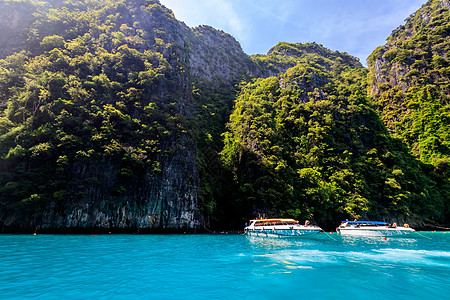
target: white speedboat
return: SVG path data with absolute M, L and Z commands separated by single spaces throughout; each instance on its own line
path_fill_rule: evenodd
M 347 235 L 370 236 L 387 236 L 404 235 L 409 234 L 416 231 L 414 229 L 410 228 L 408 224 L 404 224 L 404 226 L 397 226 L 396 222 L 391 225 L 385 222 L 375 221 L 342 221 L 340 225 L 336 230 L 342 235 Z
M 244 228 L 245 233 L 250 236 L 273 237 L 298 237 L 308 235 L 316 234 L 322 231 L 320 227 L 312 225 L 311 226 L 307 220 L 304 225 L 300 225 L 298 221 L 291 219 L 273 218 L 275 219 L 260 219 L 250 220 L 250 225 Z

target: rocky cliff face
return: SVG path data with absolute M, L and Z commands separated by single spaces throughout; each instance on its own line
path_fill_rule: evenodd
M 136 162 L 150 156 L 153 162 L 148 166 L 138 165 L 137 169 L 124 165 L 123 160 L 115 156 L 106 156 L 81 158 L 75 154 L 72 160 L 67 152 L 68 161 L 64 169 L 65 186 L 59 191 L 31 191 L 27 198 L 32 208 L 24 209 L 12 204 L 3 205 L 0 211 L 0 224 L 3 230 L 38 230 L 42 231 L 93 230 L 143 231 L 199 229 L 206 225 L 198 203 L 199 179 L 197 168 L 197 143 L 194 136 L 195 126 L 191 124 L 194 113 L 191 84 L 193 80 L 211 82 L 217 79 L 230 82 L 243 74 L 248 73 L 247 66 L 252 63 L 235 39 L 224 32 L 205 26 L 192 29 L 175 19 L 171 11 L 160 5 L 158 1 L 110 1 L 97 7 L 93 4 L 74 3 L 70 10 L 75 8 L 84 12 L 96 26 L 90 27 L 85 23 L 74 20 L 82 14 L 65 14 L 62 7 L 52 6 L 50 2 L 39 8 L 39 22 L 33 23 L 32 12 L 37 10 L 32 2 L 3 4 L 1 27 L 10 35 L 0 35 L 0 43 L 3 57 L 20 50 L 31 50 L 29 59 L 44 52 L 41 46 L 45 37 L 61 37 L 66 44 L 64 51 L 71 56 L 83 54 L 83 48 L 76 54 L 66 47 L 72 41 L 84 37 L 83 45 L 88 45 L 90 40 L 101 44 L 106 51 L 116 52 L 121 43 L 139 51 L 141 56 L 150 51 L 160 56 L 159 63 L 165 63 L 165 75 L 153 81 L 152 92 L 141 99 L 143 106 L 154 100 L 161 111 L 167 111 L 178 125 L 165 124 L 168 119 L 157 121 L 171 128 L 159 137 L 158 148 L 153 154 L 136 154 L 135 141 L 125 140 L 119 141 L 119 151 L 123 157 L 131 156 Z M 30 159 L 26 156 L 4 164 L 3 171 L 14 173 L 13 169 L 23 160 Z M 11 40 L 8 36 L 17 33 L 34 35 L 32 40 L 19 36 Z M 57 156 L 48 158 L 48 164 L 56 168 Z M 11 186 L 19 184 L 11 178 L 2 183 Z M 71 67 L 67 65 L 61 70 L 69 76 Z M 135 112 L 133 118 L 142 118 L 142 113 Z M 51 195 L 44 203 L 41 198 L 47 194 Z M 108 30 L 102 32 L 101 26 L 111 26 Z M 100 35 L 112 35 L 112 39 L 106 39 Z
M 428 177 L 396 141 L 392 140 L 374 112 L 367 93 L 367 73 L 358 60 L 346 53 L 331 51 L 316 43 L 298 44 L 279 43 L 265 55 L 247 56 L 232 36 L 208 26 L 189 28 L 156 0 L 49 1 L 3 1 L 0 5 L 0 59 L 0 123 L 0 231 L 82 232 L 93 231 L 142 232 L 198 230 L 208 225 L 209 219 L 235 217 L 234 222 L 239 225 L 255 211 L 280 213 L 295 217 L 318 217 L 331 223 L 338 214 L 387 216 L 391 212 L 399 216 L 414 212 L 426 216 L 439 215 L 448 185 L 445 161 L 448 150 L 448 44 L 449 0 L 431 0 L 403 26 L 396 30 L 386 45 L 377 49 L 369 60 L 373 92 L 388 128 L 413 144 L 411 148 L 427 160 L 433 160 L 441 174 Z M 221 175 L 218 158 L 223 146 L 222 138 L 237 92 L 233 86 L 243 77 L 263 77 L 241 89 L 230 121 L 236 129 L 236 140 L 228 133 L 222 153 L 230 153 L 228 160 L 238 159 L 249 176 L 248 181 L 232 182 L 232 174 Z M 256 162 L 238 144 L 243 129 L 248 135 L 248 149 L 263 160 Z M 428 120 L 413 112 L 427 111 L 425 116 L 439 116 L 440 120 Z M 240 111 L 253 105 L 259 109 L 251 110 L 240 119 Z M 412 125 L 402 122 L 417 118 L 421 119 Z M 419 149 L 441 149 L 431 153 Z M 435 136 L 420 135 L 431 131 Z
M 427 2 L 424 6 L 407 19 L 405 24 L 394 30 L 384 46 L 377 48 L 368 59 L 372 80 L 372 92 L 376 100 L 384 122 L 390 131 L 405 142 L 421 160 L 428 163 L 438 164 L 450 156 L 449 139 L 447 133 L 450 129 L 446 116 L 449 108 L 448 103 L 449 88 L 450 42 L 450 2 L 446 0 L 433 0 Z
M 250 74 L 255 77 L 264 77 L 277 76 L 285 72 L 299 63 L 307 63 L 312 60 L 317 64 L 324 67 L 329 71 L 337 65 L 344 65 L 353 68 L 362 68 L 362 66 L 358 59 L 346 53 L 342 53 L 338 51 L 331 51 L 323 46 L 314 42 L 302 44 L 302 43 L 291 44 L 290 43 L 281 42 L 268 51 L 267 55 L 255 55 L 251 57 L 256 65 L 249 68 Z
M 371 76 L 371 89 L 383 122 L 393 136 L 402 140 L 416 158 L 428 165 L 429 170 L 433 170 L 438 189 L 442 194 L 443 200 L 443 213 L 448 217 L 450 213 L 449 177 L 450 163 L 450 129 L 449 116 L 450 106 L 449 102 L 450 88 L 450 0 L 430 0 L 407 19 L 406 23 L 393 31 L 386 44 L 376 49 L 368 59 Z
M 192 143 L 186 142 L 175 146 L 175 154 L 171 157 L 161 158 L 161 173 L 155 174 L 147 170 L 142 173 L 140 178 L 122 186 L 124 191 L 111 197 L 111 190 L 117 190 L 119 169 L 117 163 L 110 161 L 74 164 L 70 171 L 75 180 L 73 187 L 68 189 L 68 192 L 76 194 L 82 192 L 81 199 L 72 203 L 58 203 L 54 202 L 40 215 L 35 216 L 38 222 L 30 222 L 29 226 L 36 226 L 36 230 L 45 231 L 63 230 L 69 228 L 73 230 L 104 230 L 130 232 L 141 232 L 171 230 L 190 230 L 201 228 L 203 220 L 197 203 L 198 185 L 198 176 L 195 163 L 195 150 L 186 147 L 192 147 Z M 83 189 L 78 188 L 83 185 Z
M 450 2 L 447 0 L 435 0 L 429 2 L 418 11 L 406 19 L 406 24 L 399 27 L 393 31 L 386 44 L 376 49 L 369 58 L 369 65 L 374 77 L 372 85 L 372 92 L 376 95 L 380 95 L 389 88 L 395 88 L 406 91 L 413 86 L 423 83 L 420 79 L 427 75 L 428 82 L 440 81 L 446 74 L 439 74 L 435 68 L 441 65 L 445 67 L 445 61 L 448 61 L 449 41 L 448 42 L 449 30 L 448 26 Z
M 33 12 L 36 12 L 36 7 L 30 3 L 24 3 L 20 6 L 11 2 L 2 2 L 0 5 L 0 46 L 0 58 L 3 58 L 10 54 L 17 52 L 26 48 L 26 44 L 28 37 L 26 28 L 30 26 L 34 21 Z
M 217 79 L 221 79 L 227 81 L 231 81 L 242 75 L 247 75 L 252 65 L 252 60 L 245 54 L 237 41 L 230 35 L 222 31 L 219 31 L 209 26 L 200 26 L 192 30 L 190 45 L 190 61 L 191 75 L 195 78 L 210 81 Z

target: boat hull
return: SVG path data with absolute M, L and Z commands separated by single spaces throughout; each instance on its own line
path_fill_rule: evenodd
M 313 228 L 309 229 L 247 229 L 245 233 L 249 236 L 268 237 L 299 237 L 317 234 L 321 232 L 321 228 Z
M 379 228 L 339 228 L 339 231 L 341 235 L 352 236 L 391 236 L 408 235 L 414 232 L 415 232 L 415 230 L 410 228 L 381 228 L 377 227 Z

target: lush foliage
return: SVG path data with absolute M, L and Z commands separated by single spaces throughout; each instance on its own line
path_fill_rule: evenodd
M 448 1 L 433 0 L 424 5 L 421 9 L 407 19 L 405 24 L 397 28 L 388 39 L 387 44 L 375 50 L 368 60 L 371 75 L 372 89 L 378 109 L 385 124 L 392 134 L 408 146 L 412 154 L 419 158 L 424 163 L 434 165 L 440 190 L 447 201 L 446 206 L 448 215 L 450 204 L 450 75 L 450 59 L 448 55 L 450 48 L 450 6 Z
M 272 76 L 276 76 L 280 73 L 284 73 L 288 69 L 295 66 L 299 63 L 313 63 L 321 66 L 335 74 L 341 72 L 343 67 L 349 67 L 358 68 L 362 66 L 358 60 L 346 53 L 342 53 L 337 51 L 331 51 L 316 43 L 309 43 L 303 44 L 299 43 L 295 44 L 280 42 L 269 51 L 267 55 L 254 55 L 252 58 L 256 64 L 260 72 L 263 77 Z
M 197 194 L 192 198 L 186 196 L 202 214 L 203 223 L 222 227 L 241 226 L 247 218 L 262 216 L 289 216 L 301 219 L 308 218 L 333 227 L 339 218 L 368 218 L 443 221 L 449 214 L 449 84 L 448 37 L 449 9 L 445 1 L 432 0 L 390 36 L 387 45 L 379 48 L 369 58 L 369 71 L 349 54 L 329 50 L 315 43 L 299 44 L 279 43 L 265 55 L 246 56 L 231 36 L 207 26 L 191 29 L 175 19 L 171 11 L 155 0 L 74 0 L 66 1 L 8 0 L 3 3 L 16 7 L 18 15 L 24 14 L 29 18 L 16 29 L 23 39 L 11 48 L 0 50 L 13 53 L 0 61 L 0 213 L 7 211 L 37 217 L 52 206 L 63 211 L 68 205 L 97 197 L 98 192 L 110 207 L 132 206 L 131 202 L 148 201 L 139 194 L 147 182 L 164 189 L 165 171 L 174 175 L 174 183 L 163 192 L 182 193 L 188 185 Z M 169 165 L 178 156 L 178 164 Z
M 423 162 L 436 164 L 448 159 L 450 152 L 450 108 L 449 104 L 450 86 L 450 63 L 448 55 L 450 48 L 449 38 L 450 34 L 450 8 L 442 1 L 430 1 L 427 5 L 408 18 L 406 24 L 396 29 L 389 38 L 386 45 L 377 49 L 368 59 L 372 74 L 373 88 L 376 94 L 376 99 L 384 121 L 394 134 L 403 140 Z
M 180 47 L 163 42 L 166 33 L 156 26 L 150 33 L 142 29 L 142 24 L 129 22 L 124 1 L 85 1 L 68 3 L 66 9 L 39 10 L 40 16 L 31 33 L 35 33 L 29 51 L 14 54 L 0 61 L 0 100 L 5 106 L 0 122 L 0 153 L 3 172 L 0 177 L 0 194 L 1 204 L 7 207 L 29 207 L 33 209 L 54 201 L 65 202 L 75 201 L 89 192 L 90 186 L 101 186 L 108 180 L 115 182 L 113 190 L 104 190 L 113 201 L 120 200 L 123 195 L 133 193 L 133 186 L 137 189 L 146 172 L 160 173 L 162 157 L 174 150 L 163 143 L 169 145 L 186 134 L 188 120 L 183 110 L 186 90 L 183 86 L 187 80 L 182 77 L 186 64 L 180 60 Z M 77 176 L 78 168 L 85 164 L 93 164 L 107 160 L 118 166 L 118 174 L 111 174 L 112 178 L 89 177 L 81 183 Z M 133 13 L 150 14 L 155 18 L 173 19 L 170 13 L 151 1 L 143 1 Z M 152 46 L 142 50 L 147 42 Z M 48 36 L 45 32 L 57 33 Z
M 390 214 L 403 219 L 412 219 L 416 213 L 426 218 L 442 217 L 443 199 L 434 182 L 427 177 L 417 160 L 410 156 L 400 141 L 392 138 L 377 115 L 367 94 L 367 73 L 364 69 L 346 65 L 338 60 L 330 60 L 314 52 L 301 57 L 297 65 L 279 76 L 265 79 L 257 79 L 242 87 L 225 134 L 225 147 L 222 153 L 225 164 L 232 169 L 240 188 L 240 205 L 247 215 L 260 216 L 282 215 L 297 218 L 312 218 L 323 224 L 333 224 L 337 218 L 380 217 L 389 218 Z

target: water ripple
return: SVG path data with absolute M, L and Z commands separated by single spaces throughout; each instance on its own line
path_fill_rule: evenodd
M 150 299 L 232 299 L 271 299 L 283 297 L 302 297 L 339 299 L 353 297 L 360 299 L 416 299 L 431 298 L 440 299 L 450 291 L 450 234 L 438 233 L 425 233 L 431 240 L 418 237 L 385 240 L 381 238 L 358 239 L 335 236 L 333 240 L 321 235 L 312 239 L 274 239 L 254 238 L 237 235 L 85 235 L 0 235 L 0 296 L 6 299 Z

